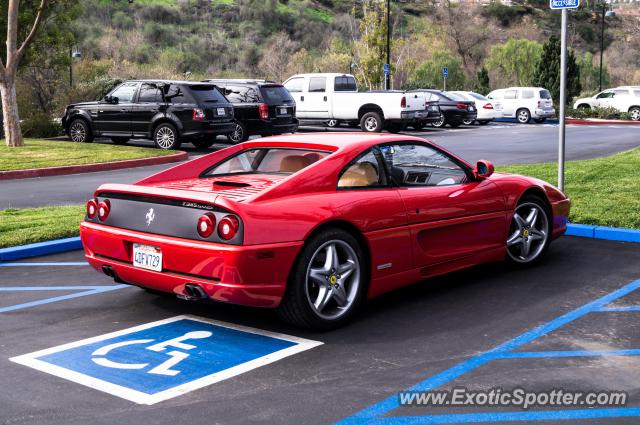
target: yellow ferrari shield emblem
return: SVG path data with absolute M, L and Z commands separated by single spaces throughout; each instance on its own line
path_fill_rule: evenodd
M 526 238 L 529 237 L 529 231 L 528 229 L 524 229 L 522 234 L 524 235 L 522 236 Z
M 337 277 L 335 275 L 331 275 L 329 278 L 329 282 L 331 285 L 335 285 L 337 282 Z

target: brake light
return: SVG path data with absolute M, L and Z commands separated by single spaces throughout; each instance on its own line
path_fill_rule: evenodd
M 406 108 L 406 97 L 403 96 L 401 99 L 401 108 Z
M 221 239 L 225 240 L 229 240 L 233 238 L 237 234 L 239 227 L 239 221 L 237 217 L 230 215 L 228 215 L 221 219 L 218 225 L 218 233 Z
M 258 108 L 259 114 L 261 120 L 268 120 L 269 118 L 269 109 L 267 104 L 263 103 L 261 103 Z
M 216 219 L 214 214 L 210 213 L 206 213 L 198 219 L 197 226 L 197 231 L 199 235 L 203 238 L 208 238 L 214 232 L 216 223 Z
M 101 221 L 105 221 L 107 218 L 110 212 L 110 204 L 109 200 L 103 200 L 105 201 L 101 201 L 98 205 L 98 217 Z
M 205 114 L 204 110 L 203 110 L 199 108 L 194 108 L 193 111 L 193 120 L 196 121 L 200 121 L 205 120 L 206 117 Z
M 87 202 L 86 207 L 86 211 L 87 215 L 90 219 L 94 218 L 96 214 L 98 209 L 98 205 L 96 201 L 92 199 Z
M 494 109 L 492 104 L 490 103 L 485 103 L 487 104 L 483 105 L 483 109 Z
M 541 108 L 542 106 L 542 101 L 539 100 L 537 103 L 538 108 Z
M 455 106 L 459 109 L 467 109 L 467 105 L 462 103 L 459 103 Z

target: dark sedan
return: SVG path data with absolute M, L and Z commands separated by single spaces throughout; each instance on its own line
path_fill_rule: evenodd
M 423 93 L 425 97 L 426 102 L 436 101 L 442 115 L 440 119 L 432 123 L 433 127 L 442 128 L 447 124 L 453 127 L 458 127 L 462 124 L 464 120 L 469 120 L 474 121 L 477 117 L 477 111 L 473 102 L 461 99 L 457 96 L 434 89 L 419 89 L 413 91 Z

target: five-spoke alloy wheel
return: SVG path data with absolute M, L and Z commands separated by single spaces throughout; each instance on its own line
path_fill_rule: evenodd
M 515 209 L 506 244 L 509 260 L 515 264 L 528 265 L 535 263 L 544 253 L 549 245 L 550 239 L 549 213 L 547 207 L 543 201 L 537 197 L 529 196 L 524 198 Z

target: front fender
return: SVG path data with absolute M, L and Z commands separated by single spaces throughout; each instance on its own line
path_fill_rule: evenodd
M 93 127 L 93 121 L 90 113 L 83 109 L 72 109 L 68 111 L 68 112 L 63 121 L 63 125 L 66 132 L 68 132 L 68 126 L 74 119 L 79 118 L 83 118 L 89 123 L 90 127 Z

